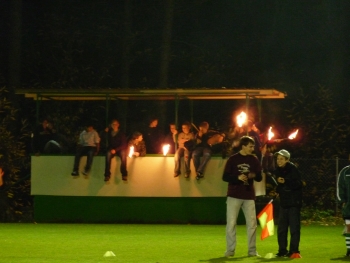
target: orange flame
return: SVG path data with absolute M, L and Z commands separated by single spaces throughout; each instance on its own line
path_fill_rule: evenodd
M 130 159 L 133 155 L 134 153 L 134 146 L 130 146 L 129 153 L 128 157 L 129 155 Z
M 273 139 L 271 138 L 274 137 L 275 134 L 272 132 L 272 127 L 270 127 L 268 133 L 268 140 L 269 140 Z
M 170 146 L 171 145 L 167 144 L 163 146 L 163 155 L 166 156 L 170 148 Z
M 293 140 L 291 139 L 295 139 L 298 133 L 298 128 L 297 130 L 288 136 L 288 139 Z
M 242 125 L 246 122 L 247 118 L 247 117 L 246 113 L 242 111 L 236 118 L 237 119 L 237 123 L 238 127 L 242 127 Z

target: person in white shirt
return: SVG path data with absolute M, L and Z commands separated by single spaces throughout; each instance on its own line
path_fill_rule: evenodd
M 176 152 L 175 153 L 175 162 L 174 177 L 178 177 L 181 173 L 181 159 L 182 155 L 184 157 L 185 169 L 185 176 L 187 179 L 190 175 L 191 171 L 190 172 L 190 167 L 191 151 L 185 147 L 185 142 L 192 141 L 194 140 L 194 135 L 190 130 L 191 124 L 188 122 L 186 122 L 182 124 L 182 132 L 178 134 L 178 138 L 177 140 L 178 144 L 178 148 Z
M 94 156 L 98 154 L 100 145 L 100 139 L 99 135 L 94 128 L 92 124 L 88 124 L 85 130 L 81 133 L 79 137 L 78 148 L 75 156 L 73 172 L 70 174 L 73 176 L 78 176 L 79 174 L 79 167 L 80 159 L 83 155 L 87 155 L 87 162 L 85 168 L 83 172 L 84 175 L 88 175 L 90 171 L 92 165 L 93 159 Z

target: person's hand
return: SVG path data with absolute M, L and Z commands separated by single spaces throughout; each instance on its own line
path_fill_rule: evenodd
M 277 180 L 278 183 L 284 184 L 285 183 L 285 179 L 281 177 L 278 177 Z
M 238 176 L 238 179 L 244 182 L 247 182 L 248 180 L 248 179 L 247 175 L 243 174 L 242 174 Z
M 134 152 L 133 155 L 137 157 L 141 156 L 140 155 L 140 153 L 138 152 Z
M 116 152 L 115 148 L 114 150 L 113 148 L 110 152 L 112 153 L 110 154 L 115 154 Z
M 249 178 L 247 179 L 251 179 L 255 178 L 256 174 L 251 172 L 250 172 L 247 177 Z

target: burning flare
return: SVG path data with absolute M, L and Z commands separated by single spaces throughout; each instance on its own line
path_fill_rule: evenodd
M 272 127 L 270 127 L 268 131 L 268 141 L 270 141 L 274 136 L 275 135 L 272 131 Z
M 171 145 L 167 144 L 163 146 L 163 155 L 166 156 L 170 148 L 170 146 Z
M 288 136 L 288 139 L 293 140 L 291 139 L 295 139 L 298 133 L 298 128 L 297 130 Z
M 129 156 L 131 159 L 134 153 L 134 146 L 130 146 L 129 153 L 128 157 Z
M 247 118 L 247 117 L 246 113 L 242 111 L 238 116 L 237 114 L 236 120 L 237 118 L 237 123 L 238 127 L 242 127 L 242 125 L 246 122 Z

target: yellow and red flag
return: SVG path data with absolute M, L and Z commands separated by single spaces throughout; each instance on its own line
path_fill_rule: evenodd
M 262 229 L 261 236 L 261 240 L 262 240 L 270 236 L 274 235 L 274 227 L 273 210 L 272 199 L 262 210 L 258 215 L 257 217 L 259 221 L 260 225 Z

